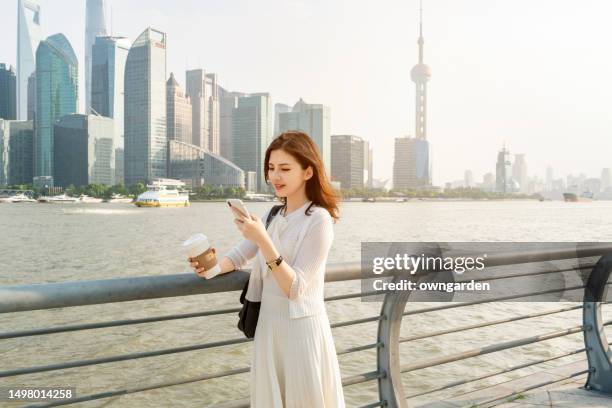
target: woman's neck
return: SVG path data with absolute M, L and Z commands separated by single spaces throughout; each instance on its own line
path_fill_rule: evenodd
M 304 205 L 305 203 L 309 201 L 304 191 L 302 194 L 297 193 L 287 198 L 286 203 L 285 215 L 287 215 L 298 209 Z

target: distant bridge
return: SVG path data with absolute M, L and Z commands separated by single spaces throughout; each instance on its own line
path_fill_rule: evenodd
M 7 189 L 0 189 L 0 197 L 9 197 L 21 193 L 25 194 L 26 196 L 33 197 L 35 193 L 31 190 L 27 190 Z

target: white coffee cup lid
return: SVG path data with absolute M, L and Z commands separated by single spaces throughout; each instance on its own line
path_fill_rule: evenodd
M 197 256 L 206 251 L 210 246 L 207 238 L 203 233 L 198 233 L 185 240 L 183 244 L 183 248 L 189 255 L 191 257 Z

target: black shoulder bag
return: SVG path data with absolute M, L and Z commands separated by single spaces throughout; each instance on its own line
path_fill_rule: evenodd
M 247 338 L 253 338 L 255 334 L 260 308 L 262 302 L 252 302 L 246 299 L 246 295 L 249 283 L 250 277 L 249 277 L 242 291 L 240 298 L 240 303 L 243 305 L 238 315 L 239 319 L 237 327 L 244 333 Z M 271 208 L 266 220 L 266 229 L 268 228 L 273 218 L 284 205 L 278 205 Z

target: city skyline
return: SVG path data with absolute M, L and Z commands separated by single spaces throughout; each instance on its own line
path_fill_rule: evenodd
M 605 46 L 599 23 L 609 6 L 590 1 L 577 8 L 569 4 L 484 1 L 451 2 L 438 0 L 424 2 L 424 18 L 427 28 L 428 62 L 437 75 L 428 90 L 429 102 L 428 134 L 435 142 L 434 185 L 458 178 L 467 167 L 473 171 L 475 180 L 494 169 L 493 154 L 505 139 L 512 150 L 528 155 L 530 175 L 543 177 L 549 164 L 560 174 L 583 172 L 596 177 L 604 167 L 612 167 L 604 153 L 612 143 L 607 137 L 612 127 L 605 115 L 606 72 L 612 64 L 602 51 Z M 184 70 L 199 67 L 219 74 L 225 89 L 249 92 L 269 92 L 275 102 L 289 103 L 301 97 L 332 107 L 332 134 L 356 134 L 371 142 L 375 154 L 374 169 L 375 178 L 390 178 L 394 138 L 413 133 L 414 91 L 409 74 L 417 53 L 418 2 L 387 2 L 384 7 L 369 10 L 363 2 L 333 2 L 324 10 L 321 2 L 267 2 L 258 9 L 240 2 L 229 5 L 219 2 L 181 1 L 181 7 L 157 0 L 121 2 L 113 1 L 113 35 L 125 35 L 133 41 L 146 26 L 155 26 L 169 34 L 168 70 L 177 73 L 179 83 L 185 84 Z M 62 30 L 72 44 L 79 59 L 80 89 L 84 93 L 83 54 L 83 35 L 85 28 L 85 3 L 72 0 L 41 1 L 43 37 Z M 0 21 L 6 40 L 0 46 L 0 63 L 16 64 L 17 1 L 5 3 Z M 583 76 L 577 64 L 587 57 L 591 75 Z M 66 25 L 65 10 L 83 18 Z M 370 30 L 356 31 L 369 20 L 380 22 Z M 204 47 L 193 48 L 205 38 L 220 38 Z M 319 23 L 317 30 L 307 28 L 313 16 Z M 228 33 L 227 26 L 243 26 L 237 33 Z M 280 60 L 290 64 L 291 70 L 281 69 Z M 226 26 L 223 36 L 210 37 Z M 277 32 L 293 33 L 284 40 Z M 248 71 L 238 60 L 249 60 Z M 264 38 L 276 32 L 273 43 Z M 204 18 L 205 24 L 195 24 L 195 20 Z M 530 14 L 523 14 L 528 3 Z M 565 30 L 570 25 L 579 29 Z M 84 104 L 84 94 L 78 99 Z

